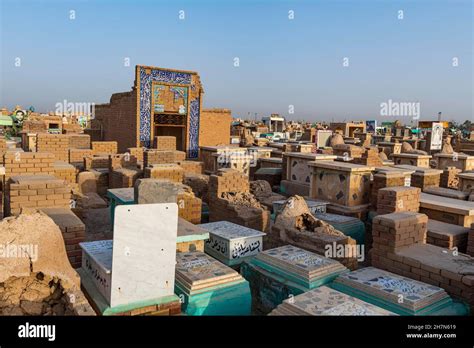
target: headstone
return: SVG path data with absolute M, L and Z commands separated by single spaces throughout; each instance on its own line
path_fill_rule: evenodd
M 164 204 L 122 205 L 116 207 L 114 226 L 114 240 L 82 243 L 83 253 L 83 262 L 82 267 L 91 278 L 95 286 L 112 308 L 123 305 L 146 303 L 169 296 L 174 296 L 178 208 L 176 203 L 168 203 Z

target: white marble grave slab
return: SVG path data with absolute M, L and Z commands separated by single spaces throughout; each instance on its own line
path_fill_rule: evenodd
M 198 225 L 209 232 L 209 238 L 205 244 L 205 251 L 215 257 L 215 253 L 224 257 L 229 260 L 234 260 L 255 255 L 263 250 L 263 243 L 262 238 L 265 234 L 260 231 L 239 225 L 226 221 L 221 221 L 217 222 L 209 223 Z
M 178 207 L 176 203 L 155 204 L 121 205 L 116 207 L 115 213 L 113 251 L 113 257 L 112 262 L 113 266 L 110 305 L 112 307 L 125 304 L 155 299 L 160 297 L 172 295 L 174 291 L 176 256 L 177 227 L 178 221 Z
M 105 240 L 101 241 L 85 242 L 79 244 L 82 249 L 82 263 L 81 267 L 92 280 L 98 290 L 106 299 L 110 299 L 111 283 L 112 255 L 113 244 L 112 240 Z

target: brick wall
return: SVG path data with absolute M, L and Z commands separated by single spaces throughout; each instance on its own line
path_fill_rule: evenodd
M 176 137 L 172 136 L 157 136 L 154 138 L 154 142 L 153 147 L 158 150 L 168 150 L 172 151 L 176 150 Z
M 408 179 L 410 174 L 406 175 L 399 173 L 386 173 L 382 172 L 374 175 L 373 177 L 373 181 L 371 189 L 371 200 L 372 206 L 376 208 L 377 206 L 378 191 L 383 188 L 387 187 L 404 186 L 406 177 Z
M 39 133 L 37 136 L 36 148 L 37 152 L 45 152 L 52 153 L 57 161 L 63 161 L 68 162 L 69 158 L 69 154 L 68 150 L 69 146 L 69 135 L 57 134 L 43 134 Z
M 118 141 L 118 151 L 122 153 L 128 148 L 137 146 L 137 99 L 136 90 L 128 92 L 118 93 L 112 95 L 108 104 L 95 105 L 95 117 L 91 124 L 92 129 L 101 130 L 102 136 L 102 140 L 107 141 Z
M 378 254 L 392 253 L 401 248 L 415 244 L 422 244 L 426 242 L 426 237 L 428 217 L 424 214 L 409 212 L 399 212 L 383 215 L 379 215 L 374 218 L 372 226 L 373 245 L 373 249 L 378 251 Z M 375 267 L 379 267 L 377 264 L 377 258 L 372 258 L 372 262 Z
M 85 134 L 75 134 L 69 136 L 69 148 L 72 149 L 90 149 L 91 147 L 91 140 L 89 135 Z
M 69 208 L 71 197 L 71 189 L 65 181 L 50 175 L 24 175 L 11 177 L 6 186 L 5 199 L 5 215 L 19 215 L 22 209 L 27 208 L 58 207 L 62 207 Z
M 84 164 L 84 170 L 88 170 L 96 168 L 109 168 L 109 157 L 107 156 L 86 156 L 88 157 L 84 157 L 83 166 Z
M 186 157 L 186 153 L 181 151 L 168 150 L 164 151 L 152 149 L 147 149 L 149 150 L 144 151 L 143 158 L 144 167 L 148 167 L 153 164 L 159 164 L 174 163 L 178 161 L 183 161 Z
M 93 141 L 92 144 L 92 150 L 94 155 L 112 154 L 116 154 L 117 153 L 118 145 L 117 141 Z
M 209 184 L 209 197 L 211 201 L 214 198 L 221 197 L 222 193 L 229 192 L 239 192 L 246 193 L 250 192 L 250 187 L 248 177 L 237 171 L 232 169 L 220 169 L 217 174 L 210 175 Z
M 54 175 L 54 169 L 53 165 L 55 158 L 53 154 L 49 153 L 15 152 L 8 152 L 4 155 L 5 175 L 5 181 L 7 181 L 10 177 L 20 175 L 32 175 L 45 174 Z
M 53 165 L 54 170 L 54 174 L 56 178 L 64 180 L 72 186 L 70 187 L 75 187 L 76 185 L 76 177 L 77 171 L 75 167 L 74 166 L 64 162 L 55 162 Z
M 175 164 L 156 164 L 150 167 L 146 167 L 144 171 L 144 178 L 164 179 L 169 180 L 175 182 L 182 183 L 184 175 L 184 171 L 179 165 Z
M 85 156 L 86 157 L 92 157 L 93 154 L 91 149 L 78 149 L 74 148 L 76 149 L 69 149 L 69 163 L 76 165 L 83 164 Z
M 203 162 L 195 161 L 188 161 L 184 160 L 186 161 L 178 161 L 175 163 L 179 165 L 184 169 L 185 173 L 203 174 L 204 169 L 204 165 Z
M 230 144 L 230 131 L 232 119 L 231 110 L 227 109 L 202 109 L 200 115 L 199 144 L 199 146 L 214 146 Z
M 82 250 L 78 243 L 85 242 L 85 224 L 68 208 L 43 208 L 42 211 L 52 219 L 61 231 L 65 243 L 66 253 L 73 269 L 81 267 L 82 259 Z

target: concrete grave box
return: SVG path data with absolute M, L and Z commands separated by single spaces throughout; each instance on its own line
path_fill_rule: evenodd
M 457 154 L 459 153 L 447 154 L 438 153 L 433 155 L 437 160 L 437 168 L 443 170 L 448 167 L 455 167 L 463 171 L 469 171 L 474 170 L 474 156 L 470 156 L 465 154 Z
M 226 221 L 221 221 L 210 223 L 198 225 L 209 232 L 209 238 L 205 244 L 205 252 L 228 265 L 233 265 L 241 263 L 244 259 L 255 255 L 263 250 L 263 238 L 266 234 L 256 230 L 242 226 Z
M 212 174 L 217 172 L 218 168 L 219 155 L 223 155 L 221 157 L 222 159 L 228 158 L 231 153 L 234 154 L 244 155 L 247 153 L 247 149 L 238 147 L 228 146 L 204 146 L 200 148 L 200 159 L 204 164 L 204 174 Z
M 396 165 L 410 165 L 420 167 L 429 168 L 429 162 L 432 157 L 431 155 L 412 154 L 408 153 L 401 153 L 399 154 L 393 154 L 393 158 L 395 166 Z
M 103 240 L 99 241 L 87 242 L 80 243 L 82 250 L 82 268 L 85 272 L 93 281 L 96 287 L 103 296 L 110 301 L 111 285 L 112 255 L 113 241 L 111 240 Z
M 370 180 L 373 168 L 368 166 L 358 165 L 346 162 L 317 161 L 310 163 L 312 170 L 312 175 L 310 195 L 311 198 L 326 200 L 330 202 L 345 206 L 356 206 L 370 203 Z
M 291 152 L 287 152 L 283 154 L 283 160 L 286 161 L 286 179 L 289 181 L 293 181 L 305 185 L 310 185 L 311 173 L 309 163 L 315 161 L 325 161 L 334 160 L 338 156 L 330 155 L 307 153 Z

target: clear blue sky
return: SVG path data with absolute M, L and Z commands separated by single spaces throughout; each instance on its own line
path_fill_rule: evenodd
M 433 119 L 441 110 L 445 119 L 467 120 L 473 118 L 473 2 L 469 0 L 429 0 L 407 1 L 388 0 L 260 1 L 225 0 L 217 1 L 151 1 L 133 0 L 61 1 L 1 0 L 1 105 L 10 108 L 17 104 L 27 107 L 32 105 L 39 111 L 54 110 L 54 104 L 61 101 L 107 103 L 112 93 L 130 90 L 134 80 L 134 65 L 139 64 L 198 71 L 205 90 L 204 106 L 231 108 L 235 117 L 257 112 L 259 117 L 274 112 L 293 119 L 315 120 L 380 119 L 380 103 L 387 101 L 420 101 L 422 119 Z M 132 67 L 123 67 L 125 57 L 130 57 Z M 294 105 L 295 115 L 288 115 L 288 105 Z M 349 57 L 349 67 L 343 68 L 343 57 Z M 459 59 L 459 67 L 452 67 L 453 56 Z M 69 20 L 70 10 L 75 10 L 76 20 Z M 185 10 L 185 20 L 179 20 L 179 10 Z M 404 10 L 404 20 L 398 20 L 398 10 Z M 15 57 L 21 57 L 21 67 L 15 67 Z M 295 18 L 288 20 L 288 10 L 294 10 Z M 240 58 L 240 67 L 234 67 L 234 57 Z

